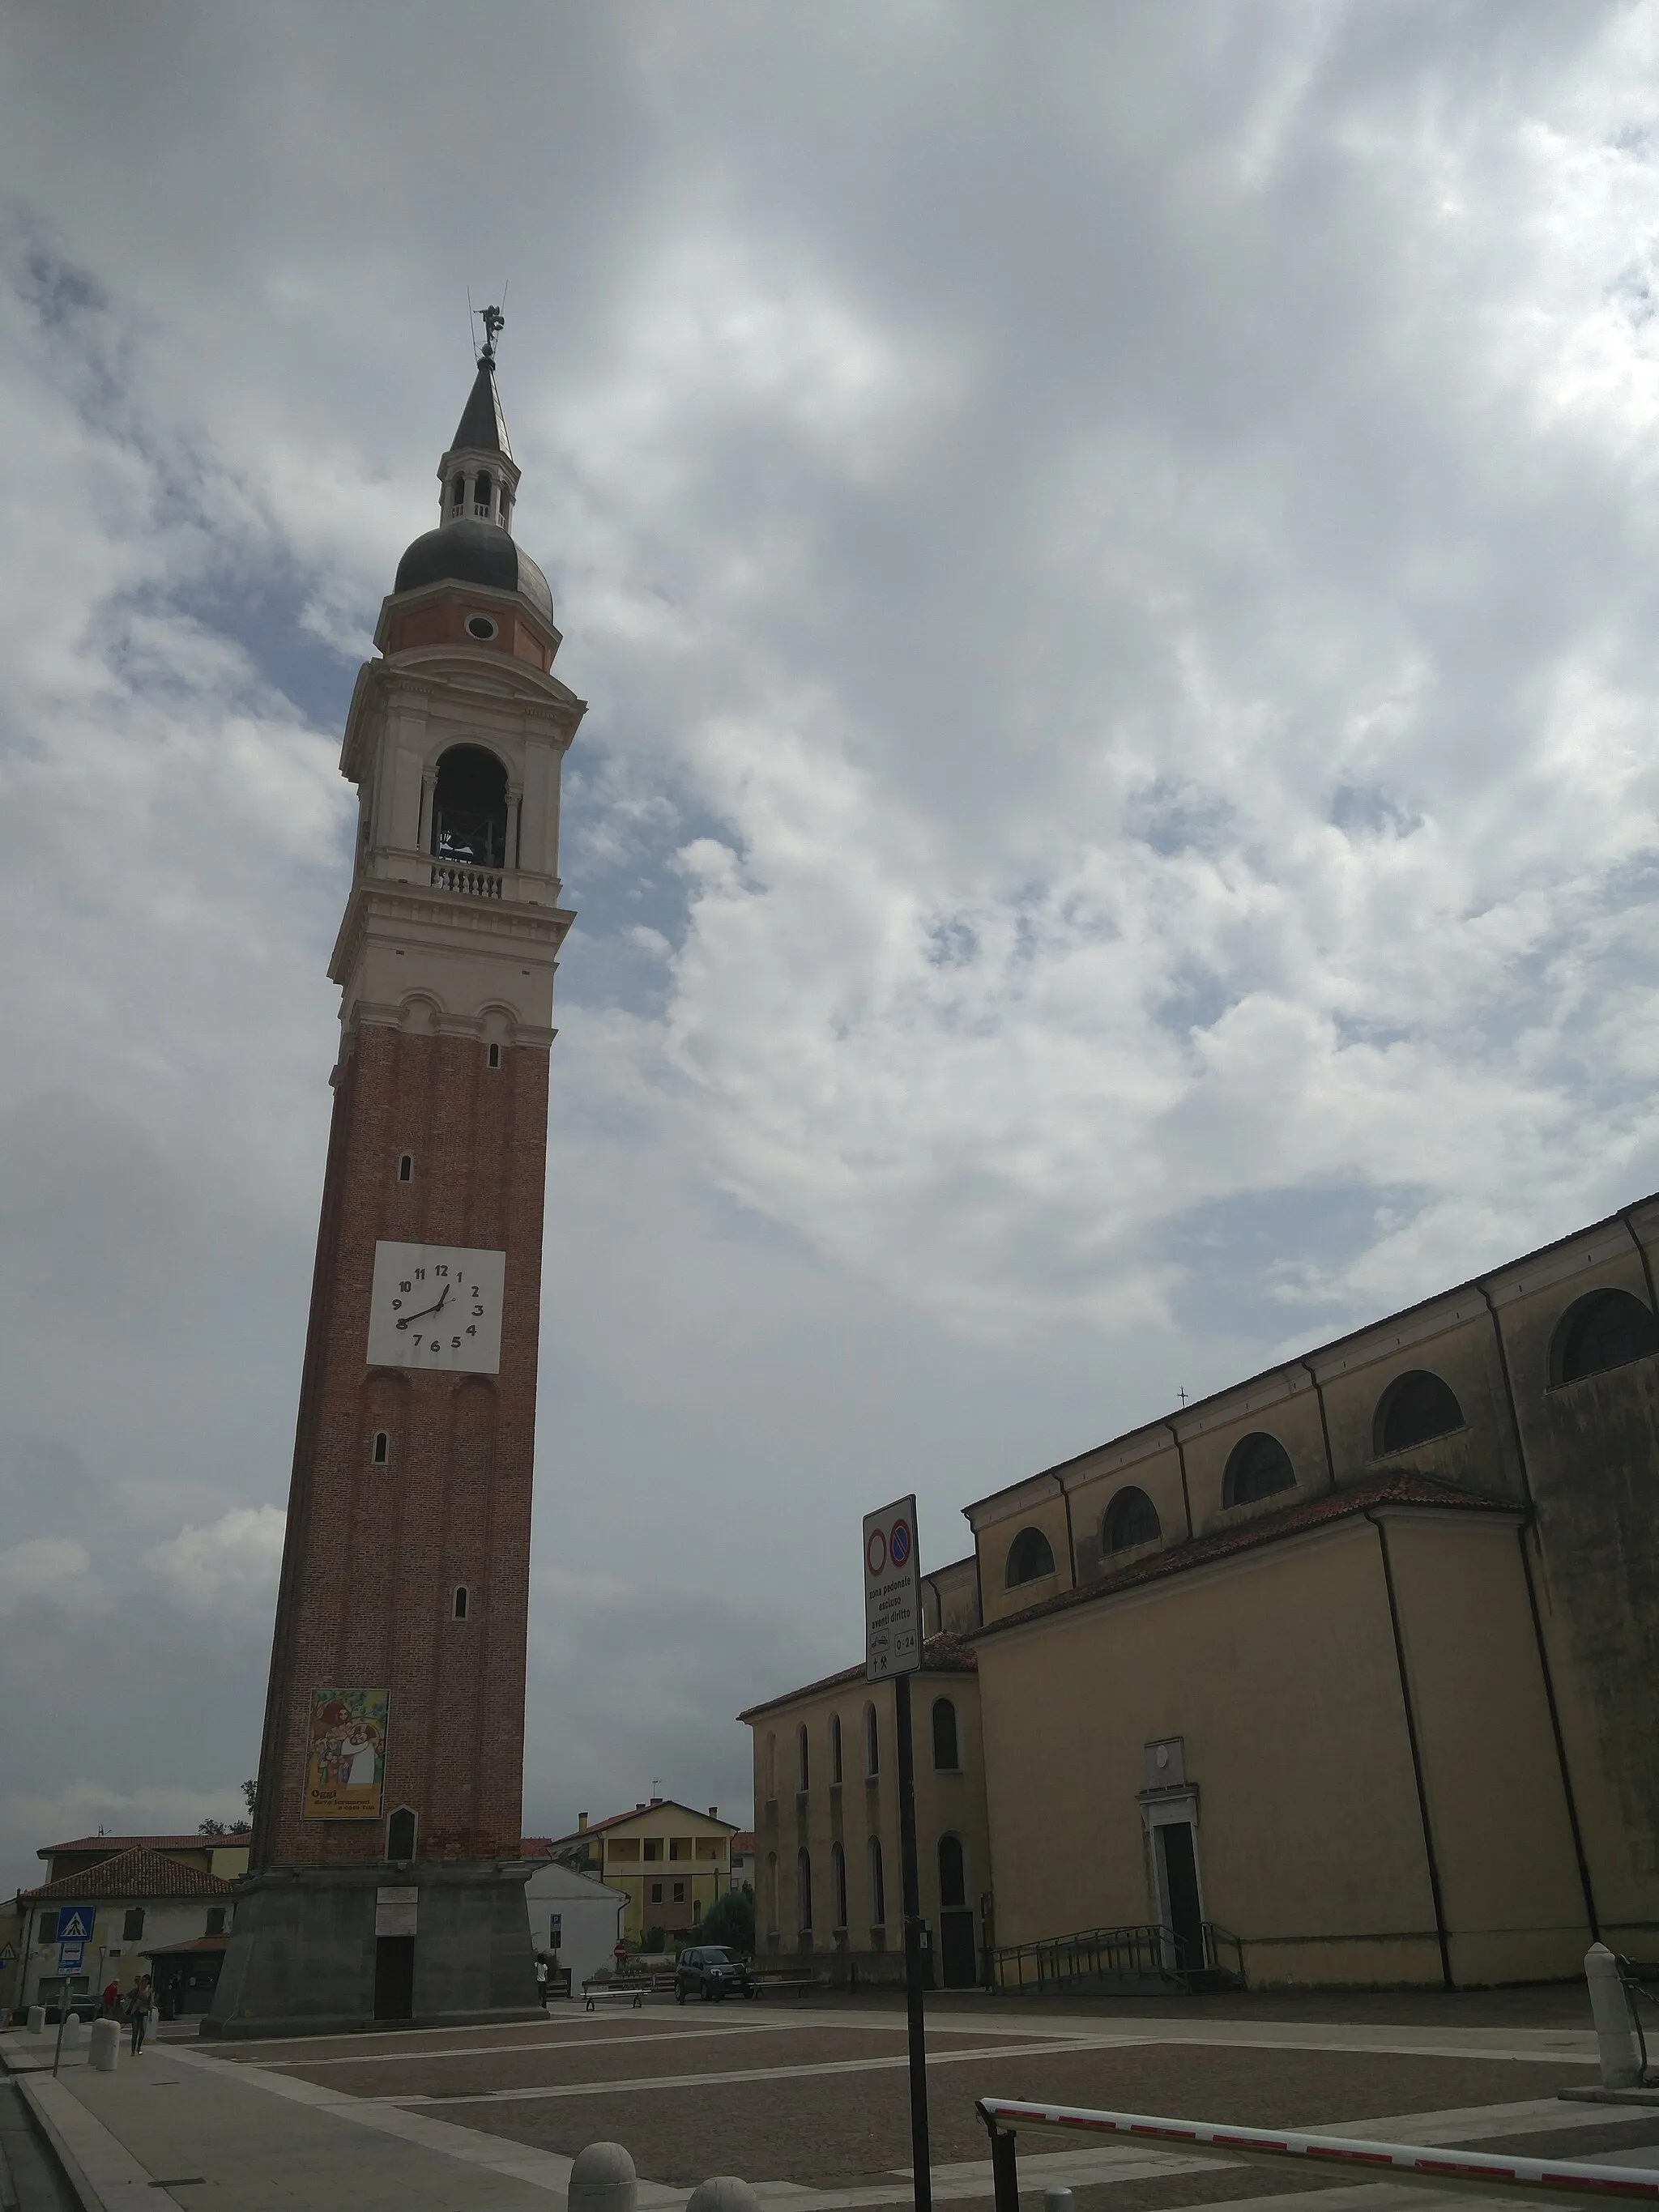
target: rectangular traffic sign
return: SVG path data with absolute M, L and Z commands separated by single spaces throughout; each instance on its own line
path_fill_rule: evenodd
M 90 1941 L 93 1936 L 96 1907 L 92 1903 L 60 1907 L 58 1919 L 57 1939 L 59 1943 Z
M 71 1972 L 78 1971 L 82 1966 L 85 1948 L 84 1942 L 76 1941 L 59 1943 L 58 1966 L 60 1972 Z
M 921 1662 L 922 1623 L 915 1497 L 910 1495 L 864 1518 L 864 1583 L 866 1631 L 866 1678 L 872 1680 L 918 1669 Z

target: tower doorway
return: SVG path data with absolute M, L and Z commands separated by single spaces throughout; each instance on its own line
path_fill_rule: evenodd
M 374 1996 L 374 2017 L 378 2020 L 408 2020 L 413 2017 L 414 1936 L 380 1936 L 376 1938 Z

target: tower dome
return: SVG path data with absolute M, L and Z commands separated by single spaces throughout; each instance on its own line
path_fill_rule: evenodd
M 550 586 L 541 568 L 514 543 L 510 525 L 521 473 L 513 457 L 495 380 L 495 338 L 504 321 L 497 308 L 482 311 L 487 337 L 477 358 L 476 376 L 452 442 L 439 465 L 440 522 L 408 545 L 398 564 L 377 639 L 387 651 L 447 641 L 490 647 L 549 665 L 559 643 Z M 504 608 L 498 594 L 518 603 Z

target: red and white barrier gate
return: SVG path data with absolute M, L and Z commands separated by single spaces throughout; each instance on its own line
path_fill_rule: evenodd
M 1566 2160 L 1525 2158 L 1360 2140 L 1348 2136 L 1288 2132 L 985 2098 L 976 2106 L 991 2136 L 997 2212 L 1018 2212 L 1016 2137 L 1034 2130 L 1077 2142 L 1117 2138 L 1225 2160 L 1312 2165 L 1330 2169 L 1334 2186 L 1340 2179 L 1387 2180 L 1445 2191 L 1469 2191 L 1562 2205 L 1602 2208 L 1617 2199 L 1659 2206 L 1659 2172 Z

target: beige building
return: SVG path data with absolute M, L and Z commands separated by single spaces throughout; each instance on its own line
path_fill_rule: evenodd
M 809 1956 L 838 1983 L 902 1978 L 902 1929 L 894 1684 L 869 1684 L 857 1667 L 740 1715 L 754 1731 L 756 1771 L 757 1940 L 761 1950 Z M 981 1978 L 981 1905 L 990 1886 L 978 1685 L 973 1650 L 951 1634 L 933 1634 L 925 1644 L 922 1668 L 912 1680 L 912 1711 L 921 1905 L 928 1929 L 934 1981 L 969 1987 Z
M 17 1893 L 7 1917 L 12 1930 L 4 1947 L 16 1954 L 7 1965 L 3 2002 L 20 2010 L 37 2002 L 50 2007 L 94 1997 L 112 1979 L 127 1990 L 141 1972 L 153 1976 L 167 2018 L 204 2011 L 216 1984 L 234 1907 L 234 1879 L 246 1870 L 246 1838 L 204 1838 L 199 1835 L 142 1838 L 97 1836 L 44 1848 L 38 1855 L 48 1863 L 47 1881 Z M 60 1968 L 59 1938 L 66 1911 L 84 1935 L 81 1966 L 67 1974 Z
M 1659 1199 L 1650 1200 L 1511 1264 L 980 1499 L 968 1508 L 975 1557 L 930 1579 L 936 1616 L 973 1638 L 1000 1980 L 1234 1973 L 1260 1984 L 1474 1984 L 1573 1975 L 1593 1935 L 1625 1951 L 1650 1952 L 1659 1924 L 1659 1761 L 1652 1753 L 1659 1644 L 1659 1334 L 1653 1278 Z
M 551 1843 L 550 1854 L 562 1864 L 600 1879 L 625 1899 L 621 1923 L 623 1941 L 640 1945 L 653 1929 L 661 1929 L 668 1948 L 690 1935 L 714 1900 L 732 1887 L 730 1844 L 738 1830 L 710 1808 L 705 1814 L 665 1798 L 653 1797 L 628 1812 L 591 1823 L 583 1813 L 574 1832 Z

